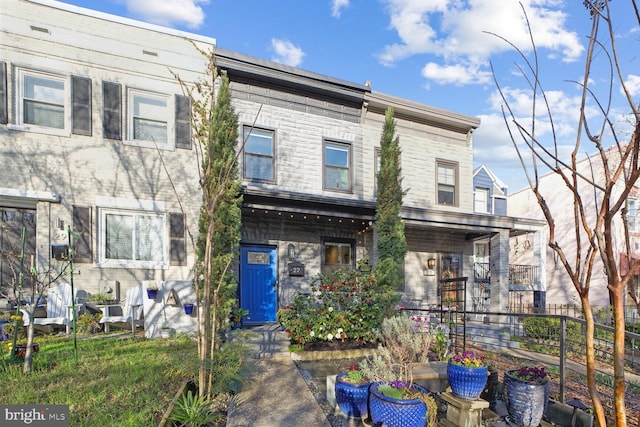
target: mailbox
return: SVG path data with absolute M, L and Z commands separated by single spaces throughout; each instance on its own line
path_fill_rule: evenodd
M 69 259 L 68 249 L 68 245 L 66 244 L 52 244 L 51 247 L 51 257 L 54 259 L 61 261 L 65 261 Z

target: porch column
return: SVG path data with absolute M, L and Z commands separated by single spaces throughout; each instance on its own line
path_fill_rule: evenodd
M 546 255 L 548 246 L 548 229 L 545 227 L 541 227 L 534 235 L 534 265 L 539 265 L 538 278 L 538 290 L 542 291 L 546 291 L 547 283 L 547 257 Z
M 508 310 L 509 292 L 509 230 L 502 230 L 493 236 L 490 240 L 490 268 L 491 272 L 490 289 L 490 312 L 505 312 Z M 499 316 L 490 319 L 491 323 L 496 323 L 500 321 Z

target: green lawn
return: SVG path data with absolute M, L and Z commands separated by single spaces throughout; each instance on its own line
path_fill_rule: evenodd
M 170 339 L 148 340 L 141 337 L 117 338 L 113 336 L 100 335 L 77 339 L 78 361 L 74 362 L 72 337 L 37 336 L 36 341 L 40 346 L 40 352 L 35 356 L 32 374 L 26 376 L 22 374 L 22 364 L 0 364 L 0 401 L 4 404 L 69 404 L 70 426 L 136 426 L 156 426 L 176 393 L 186 379 L 196 378 L 198 362 L 196 340 L 181 335 Z M 2 343 L 2 357 L 5 361 L 8 355 L 6 343 Z

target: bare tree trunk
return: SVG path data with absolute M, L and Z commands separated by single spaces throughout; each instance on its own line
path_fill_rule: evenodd
M 586 369 L 587 383 L 594 411 L 594 415 L 597 425 L 602 427 L 606 427 L 606 422 L 604 414 L 604 409 L 597 389 L 597 385 L 595 373 L 595 352 L 594 337 L 595 323 L 588 295 L 582 295 L 580 298 L 585 318 L 585 325 L 586 329 L 585 333 L 586 349 Z
M 34 319 L 33 315 L 35 312 L 36 301 L 28 305 L 34 307 L 30 309 L 31 313 L 31 321 L 27 328 L 27 337 L 26 350 L 23 367 L 23 373 L 26 374 L 30 373 L 32 368 L 33 353 L 32 348 L 33 348 L 34 334 Z
M 202 321 L 203 323 L 202 334 L 199 338 L 200 363 L 199 372 L 199 396 L 206 397 L 209 393 L 207 375 L 210 370 L 209 364 L 212 352 L 210 348 L 211 344 L 211 279 L 212 271 L 211 258 L 214 221 L 209 221 L 206 239 L 203 272 L 203 280 Z M 209 205 L 207 211 L 210 212 Z
M 625 399 L 624 401 L 625 391 L 625 370 L 624 366 L 625 362 L 625 342 L 624 293 L 620 289 L 615 289 L 612 293 L 613 313 L 613 318 L 615 330 L 614 333 L 614 346 L 613 350 L 614 354 L 613 360 L 614 378 L 614 382 L 613 386 L 616 417 L 616 426 L 621 427 L 627 425 Z M 619 281 L 613 286 L 620 288 Z

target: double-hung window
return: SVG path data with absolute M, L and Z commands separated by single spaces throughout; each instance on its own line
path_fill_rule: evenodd
M 489 213 L 488 205 L 489 191 L 487 188 L 476 187 L 474 191 L 474 211 L 478 213 Z
M 65 116 L 66 80 L 64 77 L 56 76 L 51 74 L 39 73 L 23 70 L 18 70 L 18 74 L 20 83 L 18 88 L 20 101 L 19 108 L 20 124 L 37 126 L 46 128 L 61 129 L 65 129 Z
M 260 129 L 245 127 L 243 135 L 244 147 L 244 179 L 250 179 L 271 182 L 275 181 L 274 172 L 274 132 L 269 130 Z
M 128 265 L 133 267 L 148 268 L 163 265 L 165 260 L 166 232 L 166 221 L 165 214 L 157 212 L 101 209 L 101 247 L 102 260 L 106 265 L 121 266 Z
M 437 202 L 441 205 L 445 205 L 456 206 L 458 202 L 457 199 L 457 164 L 446 162 L 437 162 Z
M 332 141 L 324 141 L 324 189 L 328 190 L 351 191 L 351 175 L 350 171 L 351 157 L 351 145 Z
M 168 125 L 171 114 L 169 108 L 169 97 L 162 95 L 131 89 L 129 91 L 129 115 L 128 119 L 129 131 L 128 138 L 130 142 L 153 142 L 160 146 L 166 146 L 168 143 Z
M 65 76 L 47 72 L 20 68 L 16 68 L 15 76 L 16 112 L 15 122 L 9 126 L 15 129 L 62 136 L 68 136 L 72 134 L 92 136 L 92 82 L 90 78 L 75 75 Z M 5 104 L 0 109 L 0 122 L 9 123 Z M 6 64 L 0 62 L 0 79 L 6 79 Z M 0 86 L 0 103 L 6 102 L 6 89 L 2 88 L 4 81 Z

